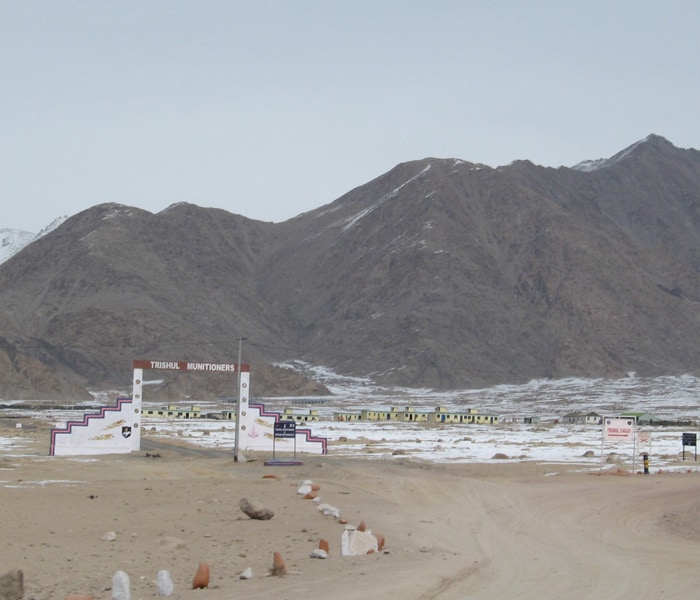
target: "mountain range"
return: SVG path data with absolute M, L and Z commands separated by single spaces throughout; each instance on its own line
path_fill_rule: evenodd
M 322 387 L 274 369 L 273 364 L 321 365 L 342 374 L 368 378 L 380 384 L 447 389 L 522 382 L 534 378 L 617 377 L 633 371 L 641 375 L 696 373 L 700 362 L 700 151 L 678 148 L 659 135 L 651 135 L 609 158 L 583 162 L 573 167 L 548 168 L 522 160 L 497 168 L 456 159 L 427 158 L 403 163 L 324 206 L 280 223 L 255 221 L 226 211 L 179 203 L 155 214 L 135 207 L 104 203 L 74 215 L 0 264 L 0 394 L 6 398 L 76 398 L 95 388 L 129 388 L 133 358 L 236 362 L 240 343 L 261 384 L 252 393 L 323 392 Z M 224 383 L 197 377 L 170 381 L 172 395 L 220 394 Z

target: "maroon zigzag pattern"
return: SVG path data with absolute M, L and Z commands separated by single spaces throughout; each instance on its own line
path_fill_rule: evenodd
M 68 421 L 65 428 L 52 428 L 51 433 L 51 439 L 49 455 L 53 456 L 55 451 L 56 437 L 63 434 L 70 434 L 73 428 L 87 426 L 91 420 L 104 417 L 107 412 L 121 411 L 124 404 L 133 402 L 131 397 L 124 397 L 118 398 L 116 406 L 102 407 L 98 413 L 85 413 L 83 417 L 82 421 Z
M 317 436 L 313 436 L 310 429 L 302 428 L 296 428 L 296 433 L 304 435 L 307 442 L 321 443 L 322 447 L 322 454 L 327 454 L 327 438 Z M 281 414 L 278 412 L 268 412 L 263 404 L 256 403 L 252 403 L 248 405 L 251 408 L 256 408 L 259 410 L 260 416 L 271 417 L 275 417 L 275 422 L 279 422 L 281 419 Z

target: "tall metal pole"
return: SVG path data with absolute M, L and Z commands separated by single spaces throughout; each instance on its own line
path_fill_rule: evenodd
M 237 396 L 236 419 L 234 442 L 234 461 L 238 463 L 239 457 L 239 441 L 241 421 L 241 371 L 242 349 L 242 341 L 247 340 L 247 337 L 237 338 L 238 344 L 237 382 Z

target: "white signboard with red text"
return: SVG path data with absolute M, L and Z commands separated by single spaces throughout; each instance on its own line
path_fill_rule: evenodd
M 612 417 L 604 417 L 602 421 L 603 429 L 602 427 L 601 471 L 603 467 L 604 455 L 605 446 L 606 442 L 612 443 L 625 442 L 632 444 L 632 473 L 635 469 L 637 429 L 635 416 L 616 416 Z
M 603 421 L 604 430 L 603 431 L 604 439 L 608 441 L 618 441 L 633 440 L 634 438 L 636 421 L 634 417 L 606 417 Z

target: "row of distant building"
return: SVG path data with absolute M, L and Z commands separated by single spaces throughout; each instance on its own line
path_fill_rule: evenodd
M 430 422 L 437 423 L 496 424 L 500 421 L 497 415 L 479 413 L 478 409 L 469 409 L 465 412 L 452 412 L 443 407 L 438 407 L 433 411 L 425 411 L 417 410 L 413 407 L 392 407 L 388 410 L 384 409 L 367 409 L 356 412 L 333 412 L 333 420 L 341 422 L 366 421 Z M 179 408 L 173 404 L 166 407 L 151 409 L 143 409 L 143 416 L 179 419 L 195 419 L 206 418 L 226 420 L 236 420 L 236 410 L 225 410 L 214 413 L 203 413 L 200 406 L 194 405 L 187 409 Z M 281 414 L 281 420 L 293 420 L 298 422 L 319 421 L 320 417 L 318 410 L 314 409 L 304 410 L 286 407 Z
M 493 414 L 481 413 L 476 409 L 472 408 L 462 412 L 451 411 L 444 407 L 437 407 L 433 410 L 419 410 L 414 407 L 409 406 L 386 409 L 365 409 L 353 412 L 333 412 L 333 420 L 340 422 L 378 422 L 383 421 L 444 424 L 477 424 L 494 425 L 500 422 L 499 416 Z M 143 410 L 144 416 L 178 419 L 198 419 L 205 418 L 225 420 L 236 420 L 236 410 L 202 413 L 201 407 L 195 405 L 186 410 L 173 405 L 165 407 Z M 602 425 L 603 416 L 595 412 L 574 411 L 565 415 L 560 419 L 561 423 L 592 425 Z M 281 419 L 299 422 L 312 422 L 321 420 L 317 409 L 302 410 L 288 407 L 281 414 Z M 635 418 L 637 425 L 648 425 L 654 423 L 654 417 L 648 412 L 630 412 L 615 416 Z M 523 422 L 532 424 L 539 423 L 539 417 L 524 417 Z

